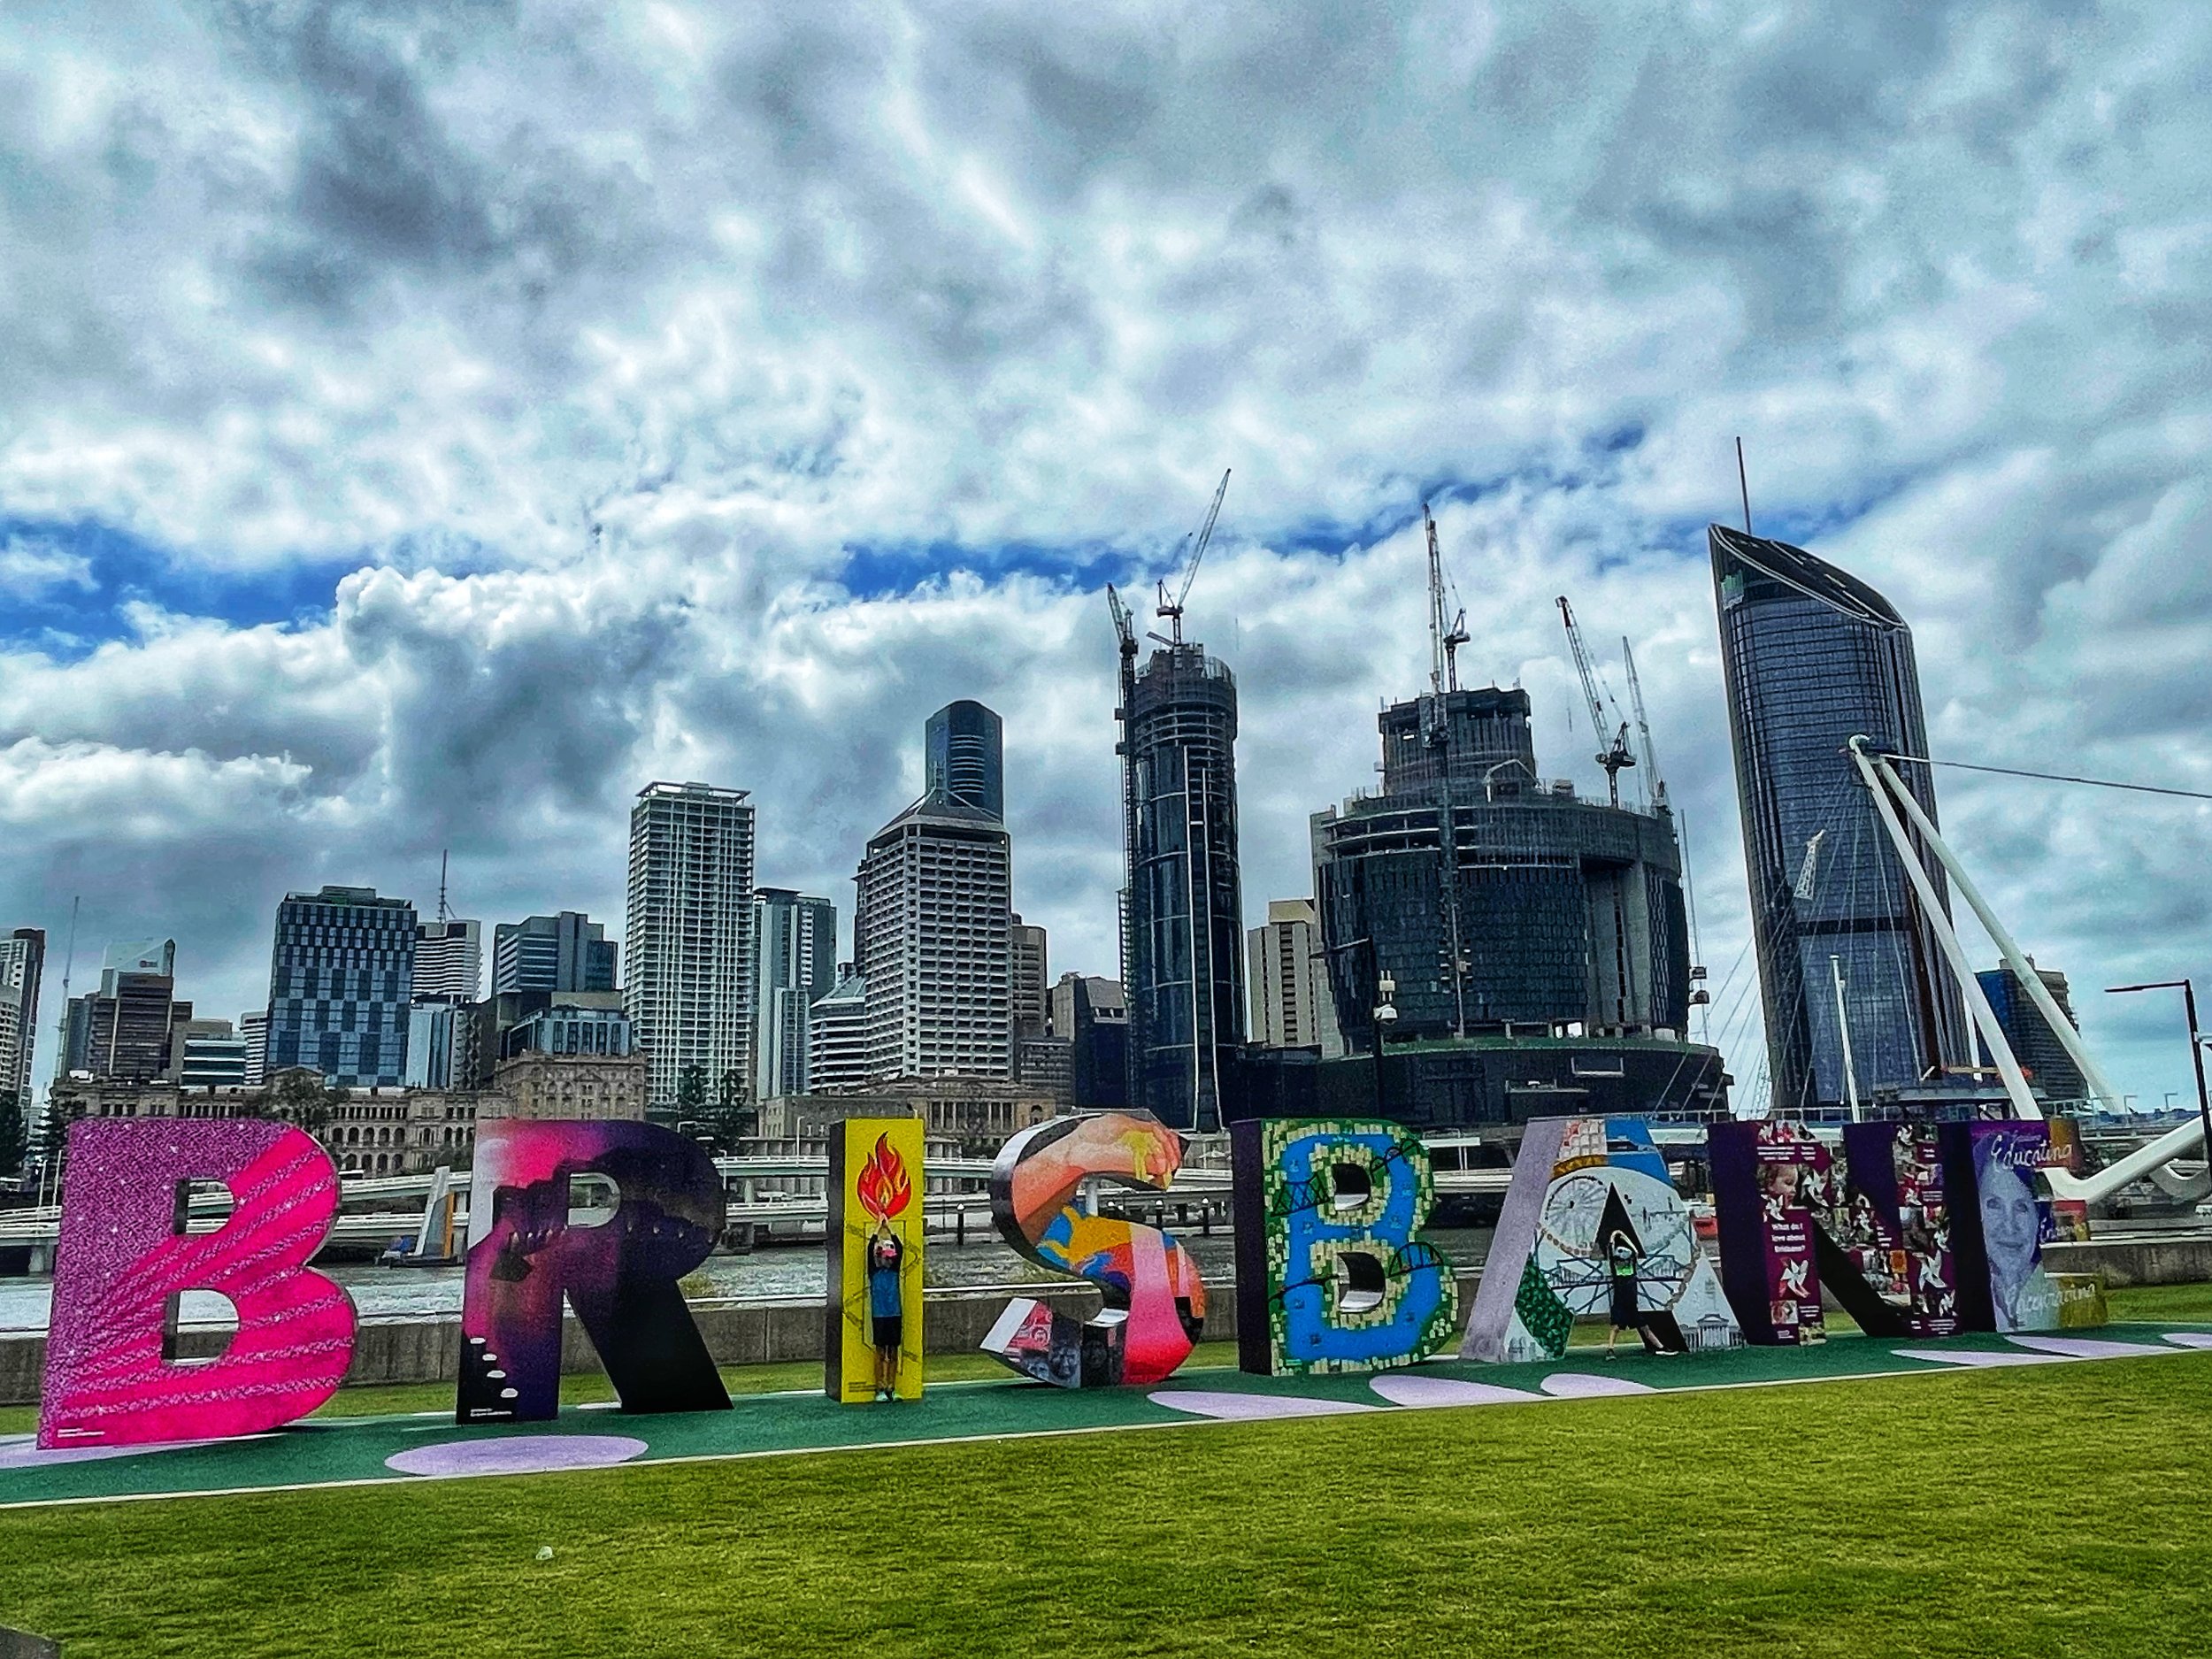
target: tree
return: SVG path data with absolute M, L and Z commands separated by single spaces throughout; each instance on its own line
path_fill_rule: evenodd
M 677 1092 L 677 1107 L 680 1119 L 696 1120 L 703 1113 L 707 1098 L 707 1087 L 703 1067 L 695 1062 L 685 1064 L 679 1071 Z
M 349 1098 L 343 1090 L 330 1087 L 318 1073 L 302 1067 L 280 1071 L 268 1086 L 242 1102 L 248 1115 L 288 1123 L 319 1138 L 327 1127 L 334 1107 Z
M 42 1183 L 58 1194 L 60 1189 L 60 1179 L 65 1162 L 67 1133 L 70 1123 L 81 1114 L 81 1104 L 70 1098 L 55 1099 L 50 1093 L 48 1108 L 39 1141 L 39 1152 Z
M 25 1100 L 21 1097 L 0 1100 L 0 1178 L 19 1174 L 29 1148 Z
M 747 1095 L 743 1076 L 733 1067 L 723 1072 L 718 1084 L 716 1102 L 708 1122 L 716 1148 L 726 1151 L 733 1149 L 738 1141 L 755 1132 L 757 1116 Z

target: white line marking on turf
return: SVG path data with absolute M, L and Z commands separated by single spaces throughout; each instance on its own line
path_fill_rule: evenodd
M 1901 1348 L 1893 1350 L 1900 1356 L 1940 1364 L 1952 1369 L 1985 1369 L 2061 1363 L 2074 1356 L 2060 1355 L 2006 1351 Z
M 1546 1377 L 1540 1385 L 1546 1394 L 1562 1399 L 1618 1396 L 1670 1392 L 1620 1377 L 1572 1372 L 1561 1372 Z

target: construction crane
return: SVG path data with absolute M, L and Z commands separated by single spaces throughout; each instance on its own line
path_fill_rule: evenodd
M 1120 733 L 1115 750 L 1121 762 L 1125 878 L 1118 899 L 1118 927 L 1124 982 L 1132 982 L 1136 964 L 1131 927 L 1131 896 L 1136 879 L 1137 820 L 1133 750 L 1131 736 L 1136 694 L 1138 643 L 1133 616 L 1111 583 L 1105 592 L 1118 637 L 1119 661 L 1119 699 L 1115 712 Z M 1146 1018 L 1141 998 L 1131 1000 L 1128 1046 L 1132 1053 L 1141 1052 Z
M 1171 603 L 1168 598 L 1165 579 L 1156 584 L 1156 616 L 1169 621 L 1172 638 L 1163 642 L 1179 646 L 1182 641 L 1182 619 L 1185 602 L 1210 541 L 1227 487 L 1231 472 L 1225 469 L 1203 523 L 1194 540 L 1186 540 L 1191 549 L 1179 587 Z
M 1459 690 L 1455 664 L 1456 646 L 1468 641 L 1463 609 L 1448 626 L 1445 621 L 1445 583 L 1437 526 L 1425 501 L 1423 510 L 1428 562 L 1429 628 L 1432 645 L 1431 693 L 1422 701 L 1423 740 L 1436 753 L 1438 799 L 1438 898 L 1447 933 L 1447 954 L 1439 964 L 1453 988 L 1455 1035 L 1466 1036 L 1466 978 L 1469 965 L 1461 927 L 1460 859 L 1456 841 L 1456 808 L 1452 787 L 1452 757 L 1445 695 Z
M 1607 774 L 1609 804 L 1619 806 L 1618 772 L 1637 764 L 1627 742 L 1628 723 L 1623 720 L 1609 741 L 1604 702 L 1567 596 L 1560 595 L 1556 600 L 1580 679 L 1598 741 L 1608 746 L 1594 757 Z
M 1654 807 L 1660 811 L 1670 810 L 1666 787 L 1656 762 L 1654 744 L 1629 639 L 1624 635 L 1622 641 L 1626 680 L 1630 695 L 1632 710 L 1639 735 L 1642 762 L 1646 769 Z
M 1427 548 L 1430 614 L 1429 622 L 1432 649 L 1432 693 L 1459 690 L 1455 664 L 1456 648 L 1471 638 L 1465 627 L 1465 612 L 1463 607 L 1448 626 L 1445 621 L 1445 588 L 1437 527 L 1425 501 L 1422 506 Z

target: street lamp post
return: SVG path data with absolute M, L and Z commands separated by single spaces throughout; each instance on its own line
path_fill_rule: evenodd
M 2200 1033 L 2192 979 L 2185 978 L 2172 981 L 2149 982 L 2108 988 L 2108 994 L 2122 994 L 2162 988 L 2178 988 L 2184 991 L 2185 1013 L 2188 1027 L 2193 1065 L 2204 1137 L 2202 1148 L 2208 1172 L 2212 1172 L 2212 1097 L 2208 1097 L 2203 1055 L 2204 1037 Z
M 1324 946 L 1325 954 L 1356 950 L 1363 954 L 1367 970 L 1366 983 L 1373 987 L 1376 1002 L 1371 1011 L 1371 1062 L 1373 1073 L 1373 1094 L 1377 1117 L 1383 1116 L 1382 1070 L 1386 1032 L 1400 1017 L 1394 1004 L 1395 979 L 1382 972 L 1374 941 L 1371 935 Z
M 1386 975 L 1379 975 L 1377 979 L 1378 1004 L 1373 1010 L 1374 1052 L 1373 1056 L 1375 1105 L 1378 1118 L 1384 1117 L 1383 1069 L 1386 1038 L 1389 1028 L 1399 1017 L 1394 1002 L 1394 979 Z

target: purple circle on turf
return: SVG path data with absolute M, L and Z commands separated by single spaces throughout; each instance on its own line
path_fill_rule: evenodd
M 386 1466 L 400 1473 L 433 1477 L 511 1474 L 603 1467 L 624 1463 L 647 1451 L 646 1442 L 629 1437 L 591 1435 L 527 1435 L 446 1442 L 418 1447 L 388 1457 Z
M 1272 1418 L 1365 1413 L 1380 1409 L 1361 1403 L 1325 1398 L 1188 1390 L 1156 1391 L 1148 1396 L 1153 1403 L 1199 1416 L 1227 1420 L 1262 1420 Z
M 1399 1406 L 1419 1409 L 1542 1401 L 1545 1395 L 1487 1383 L 1393 1372 L 1375 1378 L 1369 1386 L 1376 1394 Z
M 50 1466 L 119 1458 L 221 1444 L 225 1442 L 204 1440 L 115 1446 L 95 1444 L 54 1448 L 39 1448 L 33 1435 L 0 1437 L 0 1470 Z
M 1586 1398 L 1651 1394 L 1657 1391 L 1648 1386 L 1621 1378 L 1582 1373 L 1563 1372 L 1546 1377 L 1540 1385 L 1545 1394 L 1558 1398 Z

